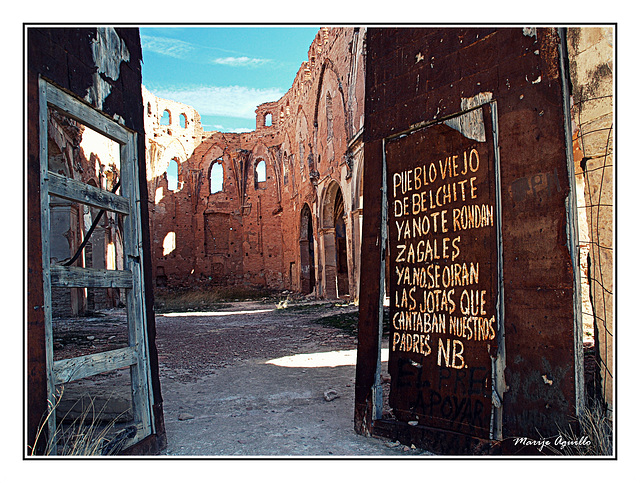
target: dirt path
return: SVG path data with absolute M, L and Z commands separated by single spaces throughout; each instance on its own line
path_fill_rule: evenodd
M 402 456 L 425 453 L 393 442 L 359 436 L 353 431 L 356 338 L 343 330 L 316 323 L 319 318 L 331 314 L 347 316 L 355 311 L 354 307 L 337 307 L 333 304 L 301 304 L 278 310 L 273 303 L 237 302 L 230 307 L 214 312 L 156 315 L 157 339 L 168 446 L 164 454 L 170 456 Z M 298 355 L 295 359 L 274 363 L 269 361 Z M 311 354 L 324 353 L 324 360 Z M 326 359 L 329 352 L 334 359 Z

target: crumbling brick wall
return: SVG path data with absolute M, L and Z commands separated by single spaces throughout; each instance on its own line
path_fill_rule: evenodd
M 364 32 L 357 28 L 324 28 L 319 30 L 289 90 L 281 99 L 260 105 L 256 110 L 256 130 L 248 133 L 203 132 L 196 112 L 190 107 L 159 98 L 145 90 L 148 180 L 155 285 L 184 286 L 195 284 L 241 284 L 309 292 L 322 297 L 357 297 L 358 275 L 355 259 L 359 258 L 359 245 L 354 244 L 353 232 L 359 232 L 359 217 L 353 214 L 361 207 L 354 187 L 354 170 L 361 169 L 360 156 L 353 155 L 360 147 L 358 137 L 363 127 L 364 63 Z M 172 113 L 189 110 L 193 115 L 190 129 L 169 128 L 159 123 L 164 108 Z M 344 200 L 338 232 L 344 223 L 345 241 L 336 241 L 335 220 L 327 213 L 340 197 Z M 178 162 L 178 181 L 175 189 L 168 189 L 167 167 L 174 157 Z M 343 246 L 344 278 L 339 285 L 336 269 L 336 246 Z M 212 192 L 213 179 L 221 175 L 223 180 L 221 190 Z M 302 225 L 304 206 L 312 212 Z M 177 157 L 175 147 L 179 145 L 187 148 Z

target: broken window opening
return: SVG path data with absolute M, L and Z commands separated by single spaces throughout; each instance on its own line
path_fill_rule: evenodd
M 264 119 L 264 125 L 265 127 L 269 127 L 272 126 L 272 114 L 270 113 L 266 113 Z
M 91 378 L 89 385 L 86 380 L 70 382 L 54 386 L 57 396 L 57 454 L 64 456 L 77 456 L 83 451 L 92 456 L 103 456 L 115 454 L 126 446 L 129 438 L 137 432 L 134 415 L 133 400 L 130 388 L 132 384 L 129 367 L 107 372 Z M 67 347 L 66 342 L 74 339 L 76 335 L 92 334 L 77 338 L 85 341 L 75 345 L 103 347 L 108 344 L 102 340 L 106 335 L 109 347 L 123 346 L 120 350 L 127 348 L 126 333 L 124 339 L 120 332 L 109 335 L 111 331 L 100 332 L 82 331 L 74 333 L 77 324 L 71 324 L 72 330 L 64 333 L 57 345 Z M 113 341 L 123 341 L 125 346 L 121 343 L 113 343 Z M 107 316 L 110 320 L 116 318 Z
M 259 160 L 255 166 L 255 189 L 266 189 L 266 162 L 263 160 Z
M 166 256 L 173 252 L 176 248 L 176 233 L 172 231 L 172 232 L 167 233 L 163 241 L 163 256 Z
M 170 111 L 165 109 L 161 118 L 159 122 L 161 126 L 162 125 L 167 126 L 171 125 L 171 115 Z
M 49 131 L 50 135 L 49 150 L 49 166 L 63 165 L 70 168 L 57 172 L 77 179 L 85 179 L 88 185 L 99 187 L 112 193 L 118 193 L 120 185 L 120 153 L 118 144 L 83 124 L 53 111 L 50 115 Z M 72 266 L 80 259 L 80 266 L 92 266 L 84 264 L 85 250 L 90 243 L 92 235 L 106 210 L 95 210 L 92 217 L 89 206 L 62 200 L 61 198 L 54 197 L 52 204 L 51 232 L 56 236 L 63 232 L 69 246 L 61 252 L 60 247 L 56 247 L 55 260 L 65 266 Z M 64 211 L 64 206 L 81 214 L 82 220 L 73 221 L 67 215 L 66 222 L 60 216 L 61 210 Z M 108 229 L 117 226 L 117 214 L 108 212 L 107 219 L 101 224 Z M 69 234 L 77 234 L 78 239 L 75 243 Z M 71 250 L 66 257 L 61 255 L 66 249 Z M 69 147 L 79 145 L 79 149 Z
M 222 158 L 219 158 L 213 162 L 210 169 L 210 193 L 213 194 L 223 191 L 223 187 L 224 171 L 222 163 Z
M 168 185 L 167 187 L 169 191 L 176 191 L 178 188 L 178 163 L 175 157 L 169 163 L 167 170 L 167 177 Z
M 183 112 L 179 117 L 180 127 L 184 129 L 186 129 L 187 125 L 187 119 L 185 114 Z

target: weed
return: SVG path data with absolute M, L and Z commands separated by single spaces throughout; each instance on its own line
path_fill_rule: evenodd
M 358 312 L 349 312 L 347 313 L 342 313 L 329 315 L 321 318 L 317 321 L 319 324 L 340 329 L 352 335 L 357 335 L 358 329 Z
M 598 401 L 592 401 L 585 409 L 583 415 L 578 418 L 580 430 L 580 434 L 576 435 L 571 427 L 559 433 L 559 437 L 561 441 L 580 441 L 586 443 L 576 445 L 568 444 L 563 446 L 559 449 L 553 448 L 557 454 L 569 455 L 592 456 L 609 456 L 613 454 L 612 428 L 612 422 L 606 415 L 606 411 Z
M 116 454 L 125 447 L 127 440 L 133 438 L 138 431 L 134 425 L 117 431 L 115 427 L 120 415 L 110 419 L 107 424 L 99 424 L 100 417 L 107 403 L 96 414 L 93 398 L 80 416 L 72 420 L 68 420 L 69 411 L 57 425 L 56 433 L 48 439 L 43 455 L 78 456 L 102 456 Z M 53 401 L 48 401 L 48 409 L 38 429 L 33 446 L 29 448 L 31 456 L 36 455 L 35 450 L 44 431 L 59 405 L 64 392 L 64 386 L 57 393 Z

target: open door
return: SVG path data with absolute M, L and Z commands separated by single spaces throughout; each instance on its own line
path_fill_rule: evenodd
M 137 135 L 87 104 L 40 78 L 39 87 L 41 228 L 47 383 L 48 400 L 50 407 L 47 422 L 49 438 L 49 453 L 57 454 L 60 433 L 61 415 L 56 413 L 61 387 L 77 382 L 99 378 L 109 381 L 105 374 L 114 375 L 113 381 L 121 381 L 114 373 L 124 373 L 129 395 L 129 407 L 120 412 L 131 413 L 126 423 L 109 439 L 113 444 L 104 446 L 103 450 L 123 450 L 141 441 L 153 432 L 152 397 L 144 298 L 139 183 L 137 165 Z M 125 322 L 122 347 L 101 350 L 104 346 L 94 343 L 80 355 L 64 358 L 54 357 L 54 350 L 62 344 L 54 335 L 61 322 L 54 312 L 59 310 L 60 294 L 66 291 L 73 294 L 74 306 L 70 313 L 76 315 L 87 307 L 81 303 L 89 299 L 91 305 L 96 303 L 93 294 L 101 290 L 108 293 L 115 307 L 121 304 Z M 99 160 L 89 165 L 103 182 L 97 185 L 83 182 L 83 168 L 67 163 L 67 170 L 50 150 L 53 145 L 52 116 L 60 119 L 65 128 L 58 131 L 76 136 L 92 131 L 113 145 L 116 153 L 108 171 Z M 69 241 L 70 257 L 54 256 L 57 248 L 51 245 L 60 231 L 61 212 L 70 228 L 62 234 L 70 241 L 73 236 L 77 243 Z M 100 231 L 98 219 L 104 226 L 111 225 L 115 234 L 106 245 L 102 238 L 93 239 L 93 253 L 85 252 L 95 228 Z M 90 262 L 100 259 L 97 240 L 105 247 L 106 262 L 101 266 Z

